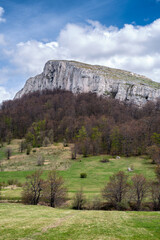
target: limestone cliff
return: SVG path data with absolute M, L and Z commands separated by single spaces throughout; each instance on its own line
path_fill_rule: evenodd
M 74 93 L 93 92 L 99 94 L 97 95 L 109 96 L 129 103 L 133 103 L 139 106 L 144 105 L 148 100 L 154 101 L 160 97 L 160 84 L 153 81 L 143 76 L 126 71 L 95 65 L 91 65 L 73 61 L 57 60 L 51 60 L 46 63 L 44 69 L 42 73 L 34 77 L 28 79 L 23 89 L 16 94 L 15 98 L 19 98 L 26 94 L 39 90 L 43 90 L 48 89 L 52 90 L 55 89 L 62 89 L 71 91 Z

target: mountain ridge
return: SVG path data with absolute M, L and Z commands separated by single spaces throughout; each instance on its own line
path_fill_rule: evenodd
M 93 92 L 103 96 L 115 98 L 125 102 L 132 103 L 139 106 L 143 106 L 148 101 L 153 101 L 157 100 L 160 96 L 160 83 L 155 82 L 148 78 L 144 76 L 127 71 L 98 65 L 92 65 L 80 62 L 75 61 L 59 60 L 49 60 L 45 65 L 42 73 L 28 79 L 25 84 L 23 88 L 15 95 L 15 99 L 20 98 L 24 95 L 38 90 L 41 91 L 47 89 L 51 90 L 58 89 L 69 90 L 76 94 L 86 92 Z

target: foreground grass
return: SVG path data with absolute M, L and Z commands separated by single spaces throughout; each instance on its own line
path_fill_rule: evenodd
M 19 239 L 28 240 L 39 240 L 43 239 L 48 240 L 50 239 L 55 240 L 85 240 L 100 240 L 104 239 L 111 240 L 117 240 L 121 239 L 132 240 L 156 240 L 160 239 L 160 212 L 123 212 L 111 211 L 113 212 L 105 211 L 79 211 L 59 209 L 54 209 L 42 206 L 27 206 L 19 204 L 0 204 L 0 240 L 15 240 Z

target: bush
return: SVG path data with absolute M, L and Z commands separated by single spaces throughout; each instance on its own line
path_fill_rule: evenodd
M 32 149 L 34 150 L 31 152 L 35 153 L 36 151 L 36 149 Z
M 105 163 L 109 162 L 109 159 L 105 158 L 104 158 L 100 160 L 101 163 Z
M 99 196 L 95 196 L 92 200 L 89 206 L 89 210 L 101 210 L 102 206 L 102 200 Z
M 29 145 L 27 145 L 27 149 L 26 154 L 29 155 L 31 150 L 31 146 Z
M 7 182 L 8 185 L 16 185 L 18 187 L 22 187 L 22 184 L 16 179 L 9 179 Z
M 85 173 L 81 173 L 80 176 L 80 178 L 87 178 L 87 174 Z
M 10 179 L 7 181 L 8 185 L 16 185 L 17 181 L 18 180 L 12 179 Z
M 50 141 L 48 137 L 45 137 L 43 141 L 43 146 L 46 147 L 50 144 Z
M 122 211 L 130 210 L 130 207 L 127 201 L 123 201 L 119 203 L 117 203 L 116 209 Z
M 8 160 L 10 159 L 12 153 L 12 149 L 10 148 L 6 148 L 5 153 Z
M 84 209 L 86 201 L 85 197 L 82 190 L 81 190 L 77 192 L 74 197 L 73 202 L 73 207 L 72 208 L 77 210 L 81 210 Z
M 37 160 L 37 166 L 43 166 L 44 164 L 44 162 L 45 160 L 43 155 L 38 155 Z

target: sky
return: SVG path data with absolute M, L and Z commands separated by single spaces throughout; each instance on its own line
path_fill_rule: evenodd
M 160 82 L 160 0 L 66 0 L 22 0 L 0 0 L 0 103 L 5 100 L 12 99 L 17 91 L 21 89 L 28 78 L 40 73 L 43 71 L 44 64 L 49 60 L 60 59 L 75 60 L 93 64 L 97 64 L 127 70 L 144 75 L 155 81 Z

